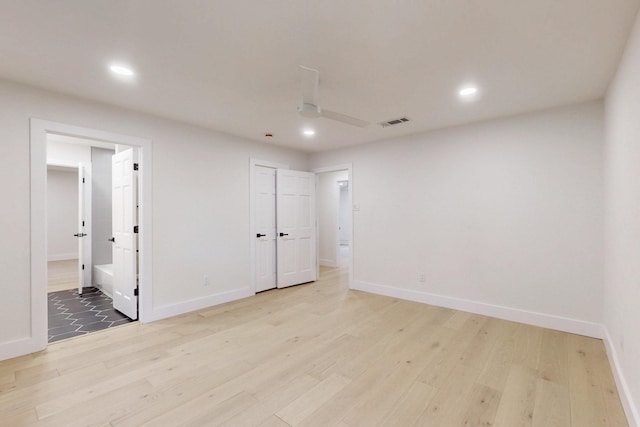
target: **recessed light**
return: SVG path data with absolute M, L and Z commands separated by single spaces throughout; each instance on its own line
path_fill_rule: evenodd
M 120 65 L 111 65 L 109 68 L 113 73 L 118 75 L 121 76 L 131 77 L 135 75 L 134 71 L 131 69 L 127 67 Z
M 306 129 L 308 130 L 304 130 L 303 133 L 306 136 L 313 136 L 315 133 L 315 131 L 310 129 Z
M 468 88 L 461 89 L 459 93 L 462 96 L 468 96 L 477 93 L 477 88 L 475 87 L 466 87 Z
M 479 89 L 475 86 L 469 85 L 463 87 L 459 89 L 458 94 L 459 98 L 463 100 L 474 100 L 478 98 L 479 94 Z

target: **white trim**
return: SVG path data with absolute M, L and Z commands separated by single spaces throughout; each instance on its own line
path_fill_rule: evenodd
M 240 289 L 227 291 L 204 297 L 192 299 L 187 301 L 155 308 L 152 317 L 149 321 L 154 321 L 171 317 L 202 309 L 252 296 L 256 293 L 248 287 Z
M 341 164 L 333 166 L 322 167 L 318 168 L 314 168 L 311 172 L 318 174 L 330 172 L 333 172 L 347 170 L 351 173 L 352 166 L 351 162 L 346 164 Z M 351 174 L 349 174 L 349 179 L 351 185 Z
M 615 346 L 613 344 L 613 340 L 607 327 L 603 326 L 604 339 L 603 339 L 611 368 L 620 398 L 630 427 L 640 427 L 640 412 L 635 404 L 627 382 L 621 367 Z
M 78 201 L 83 200 L 84 204 L 83 209 L 85 223 L 83 228 L 78 223 L 78 231 L 82 231 L 90 237 L 86 243 L 83 242 L 83 253 L 80 253 L 80 246 L 78 241 L 79 264 L 87 266 L 84 270 L 79 266 L 79 275 L 83 275 L 83 280 L 78 282 L 78 291 L 81 292 L 80 283 L 90 287 L 93 281 L 92 240 L 93 233 L 92 228 L 93 221 L 92 220 L 92 181 L 93 177 L 92 172 L 92 163 L 79 162 L 78 167 L 78 175 L 80 179 L 81 169 L 84 173 L 85 183 L 80 190 L 79 188 Z M 83 193 L 81 198 L 80 192 Z
M 319 262 L 320 266 L 333 267 L 338 267 L 336 260 L 326 259 L 319 259 Z
M 353 278 L 355 251 L 355 241 L 353 207 L 353 190 L 354 186 L 353 169 L 352 163 L 345 163 L 347 164 L 342 164 L 311 169 L 316 175 L 323 173 L 341 171 L 347 170 L 349 183 L 348 192 L 348 200 L 350 208 L 350 215 L 348 215 L 348 219 L 350 222 L 350 242 L 349 263 L 348 267 L 349 271 L 348 275 L 349 287 L 353 289 L 354 280 Z M 317 250 L 317 260 L 318 269 L 321 262 L 319 259 L 319 250 Z M 336 255 L 338 260 L 339 251 Z
M 487 316 L 561 331 L 602 339 L 603 335 L 603 329 L 601 324 L 559 316 L 502 306 L 419 291 L 399 288 L 359 281 L 353 281 L 352 289 L 423 303 Z
M 47 133 L 78 137 L 106 142 L 123 144 L 140 148 L 139 153 L 140 170 L 139 181 L 141 198 L 140 203 L 140 260 L 139 283 L 140 291 L 139 302 L 140 320 L 146 322 L 153 318 L 152 293 L 152 171 L 152 140 L 39 119 L 31 117 L 30 124 L 30 232 L 31 296 L 31 328 L 29 337 L 22 338 L 12 342 L 3 344 L 0 348 L 0 360 L 5 355 L 21 355 L 44 349 L 47 345 L 47 264 L 46 193 L 47 147 Z
M 59 261 L 76 259 L 77 260 L 79 259 L 79 255 L 77 251 L 73 253 L 68 253 L 56 254 L 48 255 L 47 261 Z
M 30 334 L 24 346 L 18 344 L 17 348 L 24 350 L 23 354 L 44 349 L 47 345 L 47 268 L 46 255 L 47 241 L 46 208 L 46 183 L 47 176 L 46 141 L 47 123 L 41 120 L 32 119 L 30 133 L 30 174 L 31 178 L 30 189 L 30 219 L 31 291 L 31 327 Z M 23 343 L 23 339 L 12 343 Z
M 250 227 L 249 239 L 250 243 L 249 247 L 250 253 L 250 284 L 249 288 L 252 296 L 256 294 L 256 285 L 255 281 L 256 271 L 255 248 L 256 235 L 255 226 L 255 210 L 256 208 L 254 199 L 255 185 L 255 166 L 261 166 L 276 169 L 290 169 L 289 165 L 268 161 L 251 158 L 249 160 L 249 187 Z

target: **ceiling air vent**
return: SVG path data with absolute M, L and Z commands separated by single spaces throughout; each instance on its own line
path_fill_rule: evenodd
M 410 121 L 410 119 L 406 117 L 402 117 L 402 118 L 395 119 L 379 123 L 382 128 L 386 127 L 396 125 Z

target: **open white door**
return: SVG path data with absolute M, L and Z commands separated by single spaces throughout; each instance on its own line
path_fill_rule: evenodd
M 275 209 L 276 187 L 276 169 L 257 165 L 255 166 L 255 229 L 256 233 L 255 256 L 255 282 L 256 292 L 272 289 L 276 287 L 276 213 Z
M 138 314 L 137 303 L 137 236 L 133 230 L 136 223 L 136 209 L 137 191 L 134 173 L 134 164 L 133 149 L 128 149 L 112 156 L 112 228 L 113 236 L 112 240 L 113 248 L 113 307 L 133 320 L 137 319 Z
M 281 288 L 308 282 L 316 280 L 316 221 L 315 198 L 315 173 L 277 169 L 277 200 L 276 204 L 277 214 L 277 287 Z
M 78 233 L 74 234 L 78 242 L 78 293 L 82 295 L 84 286 L 91 286 L 92 282 L 91 274 L 92 272 L 91 247 L 91 241 L 89 236 L 91 215 L 91 165 L 87 164 L 79 163 L 78 168 Z

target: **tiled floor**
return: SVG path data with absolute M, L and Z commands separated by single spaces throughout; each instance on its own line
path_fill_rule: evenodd
M 83 295 L 78 295 L 77 289 L 52 292 L 48 293 L 48 339 L 49 343 L 131 322 L 131 320 L 113 308 L 111 299 L 95 287 L 84 288 Z

